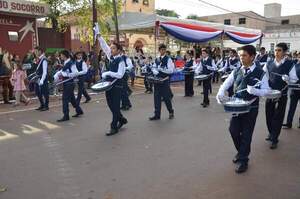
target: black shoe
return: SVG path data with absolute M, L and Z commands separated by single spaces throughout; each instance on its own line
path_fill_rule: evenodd
M 76 118 L 84 114 L 83 112 L 79 112 L 81 113 L 77 113 L 71 117 L 73 117 Z
M 174 112 L 170 112 L 172 113 L 169 113 L 169 119 L 174 119 Z
M 10 97 L 9 100 L 16 100 L 16 98 L 14 97 Z
M 248 164 L 246 163 L 239 163 L 236 168 L 235 171 L 235 172 L 239 174 L 242 173 L 246 172 L 248 168 Z
M 62 122 L 70 120 L 69 119 L 69 117 L 64 117 L 58 120 L 56 121 L 58 122 Z
M 160 117 L 156 116 L 153 116 L 148 119 L 151 121 L 160 120 Z
M 202 107 L 205 108 L 209 106 L 209 104 L 203 104 Z
M 89 103 L 91 100 L 91 98 L 87 98 L 89 99 L 86 99 L 84 103 Z
M 128 123 L 128 122 L 126 118 L 122 118 L 117 127 L 118 129 L 122 128 L 122 126 Z
M 119 132 L 118 129 L 114 129 L 112 127 L 108 133 L 106 133 L 106 136 L 111 136 L 117 134 Z
M 270 146 L 270 149 L 274 150 L 277 149 L 277 143 L 276 142 L 272 142 Z
M 43 108 L 39 110 L 41 111 L 48 111 L 50 109 L 47 107 L 43 107 Z
M 232 161 L 235 165 L 237 162 L 238 164 L 239 160 L 238 154 L 236 155 L 235 156 Z
M 292 125 L 290 124 L 283 124 L 282 127 L 284 129 L 291 129 L 292 127 Z
M 5 100 L 4 104 L 12 104 L 12 102 L 6 101 Z
M 34 110 L 38 110 L 39 111 L 43 109 L 44 107 L 41 106 L 37 108 Z
M 269 137 L 265 138 L 266 141 L 271 141 L 271 136 L 267 136 Z

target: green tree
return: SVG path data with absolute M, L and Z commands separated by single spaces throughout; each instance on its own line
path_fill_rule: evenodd
M 156 9 L 156 13 L 159 15 L 163 16 L 174 17 L 178 18 L 181 16 L 175 12 L 176 11 L 165 9 Z
M 194 14 L 190 14 L 192 15 L 187 16 L 187 19 L 190 19 L 199 20 L 200 17 Z

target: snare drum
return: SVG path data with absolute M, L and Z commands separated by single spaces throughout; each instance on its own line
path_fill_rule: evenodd
M 239 114 L 246 113 L 250 111 L 251 106 L 250 106 L 252 102 L 250 101 L 246 101 L 241 99 L 235 98 L 233 98 L 228 101 L 223 103 L 224 108 L 225 112 L 226 112 L 234 114 Z
M 35 83 L 39 82 L 40 76 L 35 73 L 33 73 L 27 77 L 28 81 L 31 83 Z
M 117 79 L 113 80 L 115 81 L 101 81 L 95 84 L 91 87 L 92 90 L 96 92 L 102 92 L 110 90 L 113 86 L 113 85 Z
M 276 99 L 280 98 L 282 94 L 281 91 L 277 90 L 271 90 L 270 93 L 269 93 L 265 96 L 264 97 L 268 99 Z
M 153 76 L 149 76 L 148 78 L 147 76 L 147 80 L 149 83 L 158 84 L 163 84 L 164 82 L 165 81 L 169 79 L 169 77 L 161 78 L 162 77 Z
M 202 74 L 203 75 L 197 75 L 193 78 L 200 81 L 209 79 L 211 75 L 210 74 L 206 75 Z
M 185 75 L 193 75 L 195 71 L 193 70 L 184 70 L 186 69 L 182 70 L 182 74 Z
M 25 64 L 23 64 L 22 67 L 23 70 L 30 70 L 32 67 L 33 66 L 29 63 Z
M 289 84 L 288 87 L 289 89 L 294 90 L 300 90 L 300 84 Z

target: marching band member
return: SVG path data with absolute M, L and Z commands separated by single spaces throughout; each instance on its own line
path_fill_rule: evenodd
M 261 67 L 257 65 L 254 61 L 256 53 L 255 47 L 251 45 L 242 46 L 240 55 L 241 59 L 243 65 L 241 67 L 234 69 L 229 76 L 221 86 L 216 97 L 218 102 L 221 104 L 225 97 L 225 93 L 231 86 L 236 85 L 235 93 L 234 97 L 249 101 L 253 100 L 255 101 L 251 104 L 251 108 L 249 112 L 236 115 L 233 115 L 231 119 L 230 124 L 229 130 L 235 146 L 237 153 L 233 160 L 237 165 L 236 170 L 235 168 L 236 173 L 241 173 L 245 172 L 248 168 L 248 163 L 251 145 L 252 136 L 256 121 L 258 113 L 259 103 L 259 98 L 256 96 L 263 96 L 269 93 L 269 89 L 268 80 Z M 253 85 L 257 84 L 258 80 L 261 80 L 260 84 L 260 88 L 257 88 Z
M 149 82 L 148 82 L 147 78 L 151 72 L 152 70 L 153 65 L 152 58 L 150 55 L 146 60 L 146 62 L 144 66 L 142 68 L 143 73 L 145 74 L 144 80 L 144 84 L 146 91 L 145 89 L 145 93 L 149 93 L 149 94 L 153 93 L 153 84 Z
M 204 49 L 202 49 L 202 57 L 203 57 L 197 67 L 195 72 L 197 73 L 195 74 L 202 74 L 209 75 L 211 74 L 217 69 L 214 61 L 210 56 L 209 58 L 208 50 Z M 200 104 L 205 108 L 210 105 L 209 96 L 209 91 L 211 87 L 211 77 L 207 78 L 209 79 L 203 80 L 203 96 L 204 94 L 203 103 Z
M 280 134 L 284 118 L 287 101 L 287 94 L 288 88 L 287 81 L 289 80 L 289 76 L 293 65 L 291 60 L 285 59 L 284 57 L 288 49 L 287 43 L 277 43 L 275 50 L 275 60 L 267 62 L 263 69 L 266 73 L 269 79 L 269 84 L 271 89 L 278 90 L 282 91 L 282 96 L 278 100 L 268 99 L 266 101 L 265 109 L 267 128 L 268 126 L 269 135 L 266 140 L 271 142 L 270 149 L 277 149 L 278 138 Z
M 112 43 L 110 47 L 109 47 L 104 39 L 99 35 L 98 37 L 100 45 L 102 49 L 105 53 L 108 59 L 110 60 L 108 66 L 108 71 L 102 73 L 102 78 L 103 78 L 109 81 L 117 80 L 111 89 L 105 92 L 107 103 L 111 111 L 113 116 L 111 124 L 111 130 L 105 135 L 110 136 L 118 133 L 120 128 L 128 122 L 126 118 L 122 115 L 120 109 L 121 93 L 124 85 L 123 81 L 123 77 L 125 73 L 125 65 L 124 61 L 121 56 L 122 45 L 116 43 Z
M 161 84 L 154 84 L 154 105 L 155 111 L 153 116 L 148 119 L 151 121 L 156 120 L 160 120 L 161 113 L 161 109 L 162 97 L 164 101 L 168 111 L 169 111 L 169 119 L 173 119 L 174 117 L 174 111 L 173 109 L 171 100 L 173 95 L 170 86 L 170 79 L 166 80 Z M 173 62 L 171 58 L 170 57 L 166 55 L 166 45 L 164 44 L 160 44 L 159 47 L 160 57 L 156 58 L 155 62 L 152 69 L 152 73 L 156 76 L 161 78 L 165 78 L 170 76 L 174 71 L 175 67 Z
M 292 124 L 294 115 L 297 107 L 298 102 L 300 99 L 300 91 L 298 90 L 291 90 L 290 93 L 290 101 L 288 114 L 287 119 L 287 121 L 284 125 L 283 123 L 283 127 L 288 129 L 292 128 Z M 290 81 L 289 82 L 293 83 L 300 84 L 300 52 L 297 56 L 298 62 L 299 63 L 295 64 L 291 71 L 290 76 Z M 299 118 L 298 128 L 300 128 L 300 120 Z
M 192 74 L 186 74 L 185 77 L 185 97 L 193 97 L 194 93 L 193 87 L 194 81 L 194 73 L 190 73 Z M 196 65 L 193 59 L 193 55 L 192 51 L 187 51 L 185 56 L 186 58 L 185 67 L 184 65 L 184 70 L 188 71 L 193 70 L 195 65 Z
M 86 55 L 83 56 L 83 52 L 78 52 L 75 54 L 76 62 L 76 67 L 78 71 L 78 80 L 79 80 L 77 84 L 78 84 L 78 92 L 76 100 L 79 105 L 81 100 L 82 94 L 86 98 L 85 103 L 88 103 L 91 99 L 91 98 L 87 92 L 84 86 L 85 78 L 88 71 L 88 68 L 86 62 Z
M 124 84 L 121 95 L 121 109 L 124 110 L 129 110 L 132 106 L 130 101 L 129 98 L 130 93 L 132 93 L 132 92 L 128 85 L 129 74 L 134 67 L 130 58 L 127 56 L 126 55 L 124 50 L 122 50 L 122 55 L 121 55 L 123 60 L 125 64 L 125 71 L 126 71 L 123 77 L 123 82 Z
M 260 50 L 260 52 L 256 58 L 256 61 L 260 63 L 262 67 L 267 63 L 268 59 L 268 53 L 267 55 L 265 47 L 261 47 Z
M 40 78 L 39 82 L 36 82 L 35 87 L 35 92 L 39 100 L 40 104 L 40 105 L 36 110 L 42 111 L 46 111 L 49 110 L 49 97 L 48 78 L 48 64 L 47 59 L 45 55 L 44 51 L 45 50 L 40 47 L 35 47 L 35 53 L 38 58 L 38 65 L 36 71 L 36 73 Z
M 55 74 L 54 79 L 56 83 L 61 77 L 63 82 L 64 80 L 63 86 L 63 92 L 62 96 L 63 106 L 62 105 L 63 111 L 63 116 L 61 119 L 57 120 L 57 122 L 61 122 L 68 121 L 69 119 L 69 104 L 70 102 L 75 109 L 77 113 L 71 117 L 78 117 L 83 114 L 83 112 L 81 108 L 79 103 L 77 103 L 75 98 L 74 91 L 75 86 L 74 83 L 74 78 L 78 76 L 80 74 L 77 69 L 76 67 L 76 63 L 72 60 L 69 51 L 65 50 L 63 50 L 60 54 L 61 59 L 64 63 L 63 68 Z

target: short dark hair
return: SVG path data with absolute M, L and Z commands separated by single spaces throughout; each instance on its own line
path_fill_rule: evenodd
M 40 51 L 44 53 L 45 51 L 45 49 L 39 46 L 37 46 L 33 49 Z
M 241 46 L 241 50 L 245 51 L 251 56 L 255 56 L 256 54 L 256 48 L 252 45 L 246 45 L 242 47 Z
M 121 45 L 122 44 L 116 43 L 118 42 L 113 42 L 112 45 L 115 45 L 118 50 L 120 51 L 124 50 L 123 49 Z
M 228 50 L 234 54 L 237 54 L 237 51 L 234 49 L 233 49 Z
M 261 47 L 260 50 L 260 51 L 264 50 L 265 51 L 266 50 L 265 47 Z
M 275 46 L 282 49 L 284 51 L 282 52 L 286 52 L 288 49 L 288 48 L 287 44 L 282 42 L 283 43 L 279 43 Z
M 204 48 L 200 50 L 202 51 L 200 52 L 206 52 L 208 55 L 208 50 Z
M 71 56 L 69 51 L 67 50 L 63 50 L 59 53 L 65 56 L 66 58 L 70 58 Z
M 165 44 L 160 44 L 158 49 L 161 50 L 162 49 L 166 49 L 167 48 Z

